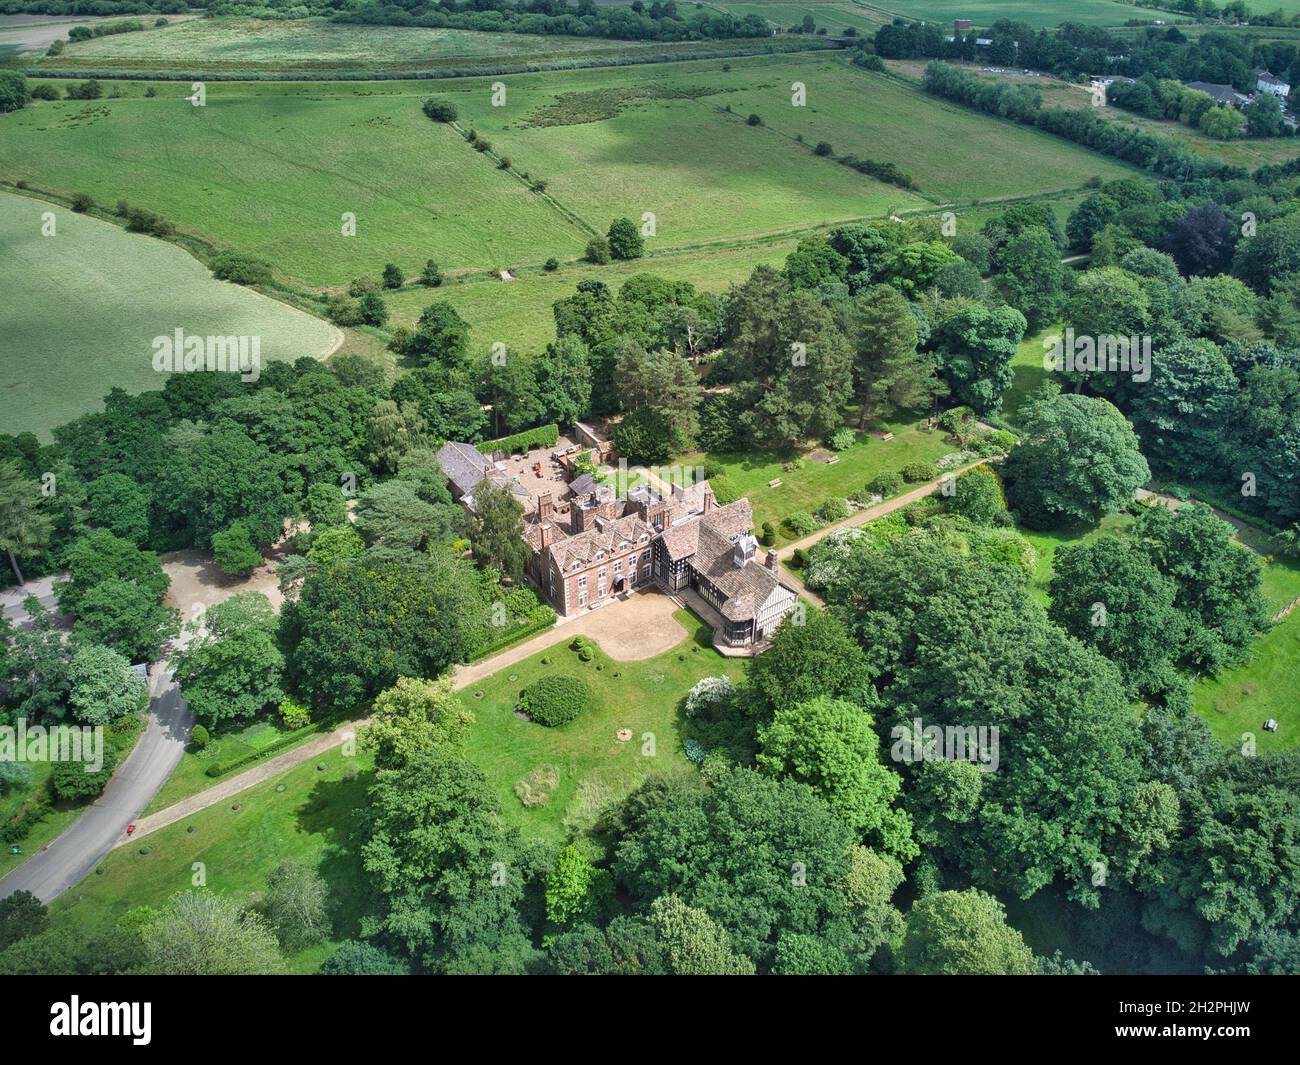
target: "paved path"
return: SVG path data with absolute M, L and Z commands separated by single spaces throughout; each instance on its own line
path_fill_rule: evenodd
M 655 589 L 647 589 L 580 615 L 533 638 L 473 665 L 456 667 L 453 686 L 457 691 L 553 645 L 584 635 L 597 639 L 605 654 L 619 661 L 643 660 L 663 653 L 680 643 L 688 633 L 672 615 L 680 606 L 673 598 Z M 218 803 L 331 750 L 355 735 L 358 728 L 368 723 L 368 719 L 346 724 L 163 809 L 138 820 L 131 842 Z M 113 846 L 123 846 L 128 840 L 122 837 Z
M 125 834 L 126 829 L 154 797 L 181 759 L 194 719 L 183 699 L 166 663 L 160 663 L 150 681 L 151 705 L 147 726 L 129 756 L 116 771 L 107 788 L 72 825 L 41 850 L 0 880 L 0 899 L 18 890 L 29 890 L 47 904 L 86 876 Z
M 955 476 L 988 462 L 989 458 L 981 458 L 947 472 L 941 477 L 918 486 L 898 496 L 863 509 L 848 518 L 827 526 L 808 536 L 778 550 L 777 555 L 782 576 L 799 594 L 820 608 L 826 607 L 824 599 L 808 588 L 801 578 L 784 563 L 798 550 L 809 548 L 831 533 L 841 529 L 863 525 L 881 518 L 934 493 L 949 475 Z

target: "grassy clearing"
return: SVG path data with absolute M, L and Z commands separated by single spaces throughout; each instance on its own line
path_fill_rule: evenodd
M 839 461 L 833 464 L 813 461 L 805 453 L 756 450 L 738 454 L 696 454 L 679 457 L 678 464 L 713 464 L 752 505 L 756 529 L 769 521 L 777 527 L 780 544 L 796 539 L 780 523 L 793 512 L 814 510 L 829 497 L 845 497 L 867 485 L 878 473 L 895 472 L 912 462 L 932 462 L 954 450 L 940 431 L 925 431 L 923 422 L 902 420 L 885 422 L 872 428 L 896 434 L 890 442 L 859 432 L 857 445 L 838 453 Z M 803 458 L 801 469 L 786 471 L 782 466 L 795 458 Z M 775 478 L 783 482 L 777 488 L 768 487 Z
M 53 921 L 86 931 L 107 927 L 134 905 L 161 906 L 174 894 L 192 888 L 195 862 L 203 863 L 208 888 L 253 903 L 265 888 L 267 874 L 286 858 L 299 858 L 317 867 L 329 885 L 335 906 L 333 939 L 288 959 L 295 972 L 313 972 L 341 940 L 357 934 L 364 879 L 356 852 L 357 817 L 370 779 L 368 755 L 346 758 L 337 749 L 239 795 L 233 802 L 209 808 L 132 845 L 113 850 L 99 869 L 52 905 Z M 356 763 L 355 769 L 344 773 L 347 763 Z
M 592 662 L 583 663 L 567 644 L 559 644 L 467 688 L 460 694 L 477 718 L 466 740 L 467 755 L 483 769 L 500 799 L 507 820 L 529 835 L 558 843 L 590 829 L 601 806 L 630 792 L 649 772 L 690 769 L 681 747 L 679 703 L 693 684 L 703 676 L 727 674 L 735 679 L 743 674 L 743 660 L 725 659 L 712 648 L 710 628 L 689 612 L 679 611 L 674 615 L 691 635 L 668 653 L 642 662 L 617 662 L 598 652 Z M 546 728 L 515 716 L 514 710 L 520 690 L 539 677 L 553 674 L 576 676 L 587 682 L 593 694 L 593 706 L 576 720 L 557 728 Z M 548 773 L 555 784 L 544 805 L 525 807 L 514 791 L 517 782 L 534 772 L 532 780 L 545 787 Z M 643 755 L 644 733 L 654 734 L 654 756 Z M 624 728 L 631 730 L 631 739 L 621 743 L 616 736 Z
M 0 134 L 0 176 L 68 193 L 85 191 L 107 205 L 122 199 L 157 212 L 215 242 L 265 258 L 290 277 L 314 286 L 341 283 L 361 274 L 376 275 L 389 260 L 414 274 L 430 256 L 449 266 L 496 268 L 517 258 L 578 255 L 586 238 L 535 194 L 471 149 L 452 128 L 430 122 L 419 111 L 425 91 L 406 83 L 335 85 L 332 89 L 301 85 L 209 84 L 206 107 L 187 104 L 188 85 L 158 84 L 158 97 L 145 100 L 141 84 L 126 85 L 123 100 L 41 102 L 9 118 Z M 342 236 L 344 214 L 356 215 L 356 236 Z
M 327 355 L 339 334 L 331 325 L 242 287 L 214 280 L 206 268 L 179 247 L 27 197 L 0 191 L 0 330 L 6 340 L 0 354 L 0 424 L 9 432 L 34 431 L 46 438 L 53 427 L 97 406 L 113 386 L 136 392 L 161 387 L 162 377 L 152 367 L 152 339 L 181 327 L 187 335 L 259 335 L 263 360 Z M 53 214 L 56 236 L 41 236 L 44 213 Z
M 488 351 L 494 341 L 502 341 L 515 350 L 535 353 L 556 337 L 552 304 L 573 294 L 579 281 L 591 278 L 605 282 L 614 292 L 633 274 L 648 272 L 675 281 L 689 281 L 702 291 L 721 292 L 730 284 L 742 282 L 760 264 L 780 266 L 796 242 L 788 240 L 651 256 L 633 262 L 596 266 L 581 262 L 568 262 L 551 274 L 536 266 L 519 271 L 511 282 L 481 275 L 434 289 L 413 285 L 385 296 L 392 324 L 412 326 L 424 308 L 438 299 L 450 302 L 471 326 L 471 347 L 477 351 Z

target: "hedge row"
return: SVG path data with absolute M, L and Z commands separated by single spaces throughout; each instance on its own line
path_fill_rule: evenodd
M 477 445 L 479 451 L 489 455 L 499 450 L 509 453 L 524 452 L 535 447 L 552 447 L 556 444 L 559 434 L 558 426 L 552 423 L 496 440 L 483 442 Z
M 470 663 L 479 661 L 554 626 L 557 616 L 552 608 L 544 604 L 540 604 L 531 613 L 530 620 L 477 651 L 468 659 Z
M 206 776 L 215 778 L 226 774 L 234 770 L 264 759 L 293 745 L 303 738 L 320 731 L 327 722 L 318 722 L 287 734 L 265 747 L 231 759 L 215 762 L 206 769 Z

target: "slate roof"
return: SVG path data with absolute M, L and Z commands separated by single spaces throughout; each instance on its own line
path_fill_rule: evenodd
M 576 496 L 581 496 L 589 494 L 596 490 L 598 483 L 594 474 L 588 473 L 584 473 L 569 484 L 570 491 Z
M 1246 101 L 1246 97 L 1235 90 L 1231 85 L 1196 81 L 1186 83 L 1188 87 L 1209 94 L 1216 103 L 1223 104 L 1238 104 Z
M 735 565 L 734 551 L 737 539 L 748 534 L 752 526 L 752 512 L 747 499 L 741 499 L 710 513 L 694 525 L 698 528 L 698 544 L 693 562 L 694 568 L 726 597 L 721 612 L 728 620 L 741 621 L 754 618 L 761 606 L 780 584 L 775 574 L 755 558 L 740 566 Z
M 575 561 L 584 568 L 595 562 L 598 553 L 604 551 L 607 556 L 617 552 L 621 543 L 639 544 L 641 535 L 646 534 L 652 540 L 655 534 L 654 528 L 637 515 L 631 514 L 601 522 L 602 528 L 594 528 L 569 536 L 554 543 L 548 549 L 551 557 L 563 573 L 567 573 Z M 540 529 L 535 535 L 540 539 Z
M 460 493 L 467 494 L 490 472 L 494 470 L 495 466 L 491 458 L 483 454 L 474 445 L 457 442 L 448 442 L 441 447 L 437 453 L 437 459 L 445 474 Z

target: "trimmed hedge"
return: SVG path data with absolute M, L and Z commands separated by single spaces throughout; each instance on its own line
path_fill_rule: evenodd
M 589 707 L 591 699 L 590 689 L 581 679 L 562 675 L 554 675 L 541 678 L 525 688 L 521 694 L 519 705 L 529 716 L 532 721 L 547 727 L 557 727 L 572 720 Z
M 263 748 L 228 760 L 214 762 L 205 772 L 207 777 L 218 777 L 237 769 L 261 760 L 280 752 L 306 737 L 320 731 L 325 722 L 319 722 L 287 734 Z
M 508 453 L 525 452 L 535 447 L 553 447 L 557 442 L 559 433 L 558 426 L 552 423 L 496 440 L 483 442 L 476 445 L 481 452 L 489 455 L 500 449 Z
M 476 662 L 552 627 L 555 623 L 557 616 L 553 608 L 541 603 L 531 613 L 529 620 L 469 656 L 468 662 Z

